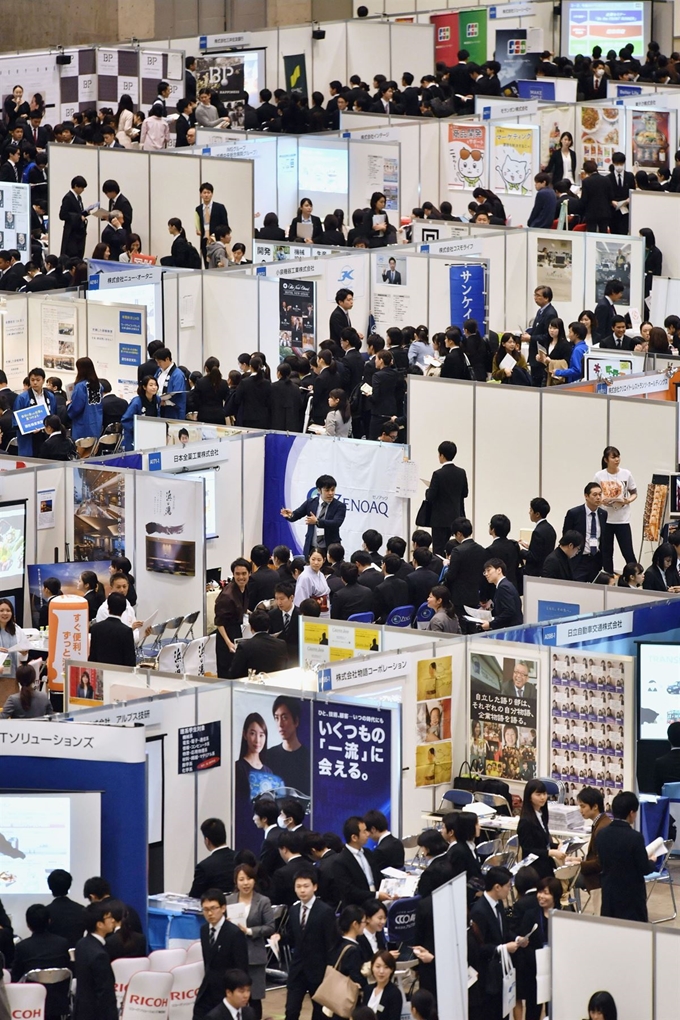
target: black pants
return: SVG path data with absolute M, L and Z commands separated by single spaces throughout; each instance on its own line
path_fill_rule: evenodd
M 300 974 L 288 980 L 285 1010 L 285 1020 L 299 1020 L 301 1010 L 305 995 L 309 992 L 310 998 L 314 994 L 318 985 L 309 981 L 304 974 Z M 324 1020 L 324 1015 L 320 1004 L 312 1002 L 312 1020 Z
M 596 554 L 585 556 L 580 552 L 572 561 L 572 566 L 573 578 L 575 581 L 588 582 L 592 582 L 602 568 L 602 554 L 599 550 Z
M 433 551 L 435 555 L 439 555 L 443 557 L 445 554 L 445 546 L 451 536 L 451 527 L 432 527 Z
M 610 573 L 613 573 L 613 561 L 614 539 L 615 535 L 624 560 L 624 564 L 638 562 L 633 548 L 631 528 L 630 524 L 613 524 L 605 523 L 602 529 L 600 545 L 602 557 L 602 569 Z
M 586 220 L 586 230 L 589 232 L 594 232 L 607 233 L 611 223 L 610 217 L 606 219 L 590 220 Z

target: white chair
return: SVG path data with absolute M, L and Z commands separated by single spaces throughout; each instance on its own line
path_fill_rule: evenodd
M 650 923 L 656 924 L 674 920 L 677 916 L 677 908 L 674 890 L 673 879 L 668 867 L 668 859 L 674 844 L 672 840 L 664 841 L 665 851 L 658 860 L 658 866 L 657 870 L 645 876 L 645 881 L 650 887 L 647 898 L 649 900 L 655 888 L 659 883 L 669 885 L 673 910 L 673 914 L 663 918 L 654 920 Z
M 210 636 L 192 640 L 187 647 L 184 658 L 184 672 L 191 676 L 217 675 L 216 650 L 216 634 Z
M 171 643 L 162 647 L 157 659 L 157 666 L 159 671 L 164 672 L 180 674 L 184 673 L 184 654 L 186 646 L 182 643 Z
M 121 1016 L 122 1020 L 168 1020 L 170 1000 L 173 979 L 172 974 L 148 970 L 136 973 L 130 980 L 124 1002 Z
M 5 985 L 12 1018 L 31 1017 L 31 1020 L 45 1020 L 45 1011 L 46 989 L 44 985 L 35 983 L 27 984 L 22 983 L 14 984 L 10 983 Z
M 131 958 L 119 958 L 113 961 L 111 965 L 114 975 L 116 996 L 119 1012 L 122 1008 L 125 995 L 129 983 L 134 974 L 142 971 L 146 971 L 150 969 L 149 957 Z
M 197 962 L 203 962 L 202 946 L 200 940 L 197 940 L 187 947 L 186 966 Z
M 182 948 L 176 948 L 174 949 L 163 949 L 154 951 L 149 955 L 150 969 L 153 972 L 159 972 L 168 973 L 175 968 L 186 964 L 186 950 Z
M 193 1012 L 198 993 L 204 974 L 204 966 L 202 961 L 187 964 L 174 968 L 171 975 L 173 980 L 171 994 L 169 1016 L 170 1020 L 192 1020 Z

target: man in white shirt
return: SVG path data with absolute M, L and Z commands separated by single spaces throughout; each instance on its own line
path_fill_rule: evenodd
M 252 979 L 246 972 L 236 969 L 226 970 L 224 977 L 225 989 L 225 996 L 221 1003 L 207 1014 L 206 1020 L 254 1020 L 255 1015 L 254 1011 L 248 1004 L 250 999 L 252 984 Z

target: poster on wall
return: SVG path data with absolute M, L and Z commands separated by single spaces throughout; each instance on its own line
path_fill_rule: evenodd
M 669 164 L 670 136 L 670 113 L 666 111 L 629 109 L 629 134 L 632 162 L 644 168 L 656 169 L 667 168 Z
M 539 170 L 538 129 L 534 126 L 508 125 L 493 125 L 492 129 L 491 148 L 491 158 L 493 166 L 493 175 L 492 184 L 493 190 L 512 195 L 526 195 L 533 196 L 535 190 L 534 177 Z
M 68 666 L 68 681 L 65 687 L 65 702 L 64 707 L 65 711 L 74 707 L 92 707 L 104 704 L 103 679 L 103 671 L 95 668 L 74 666 Z
M 80 578 L 83 572 L 88 571 L 94 572 L 106 595 L 110 594 L 109 583 L 110 574 L 108 561 L 99 560 L 90 562 L 85 561 L 58 563 L 36 564 L 28 564 L 27 569 L 31 618 L 31 626 L 38 626 L 39 613 L 45 602 L 45 598 L 43 594 L 43 585 L 47 578 L 56 577 L 60 582 L 62 593 L 66 595 L 83 595 L 83 590 L 80 584 Z
M 550 286 L 553 292 L 553 301 L 558 302 L 572 302 L 572 240 L 567 238 L 563 240 L 546 236 L 536 237 L 536 276 L 537 286 Z
M 375 283 L 379 285 L 386 284 L 390 286 L 404 286 L 408 283 L 407 274 L 407 260 L 405 256 L 394 255 L 389 252 L 376 254 L 375 265 Z
M 28 373 L 28 307 L 27 302 L 8 301 L 6 313 L 1 318 L 1 324 L 3 347 L 3 365 L 9 388 L 17 393 L 21 390 L 24 379 Z
M 28 185 L 20 184 L 0 183 L 0 227 L 1 247 L 6 250 L 16 249 L 21 253 L 27 253 L 30 230 L 30 189 Z M 21 261 L 26 261 L 27 256 L 22 256 Z
M 626 754 L 626 729 L 633 724 L 630 715 L 633 706 L 626 704 L 626 688 L 631 691 L 633 660 L 629 657 L 607 657 L 596 651 L 584 655 L 555 650 L 551 655 L 551 755 L 550 776 L 567 784 L 567 805 L 576 806 L 578 793 L 585 785 L 600 788 L 605 800 L 605 810 L 610 812 L 613 796 L 622 789 L 630 789 L 633 781 L 633 762 Z
M 603 299 L 606 282 L 615 278 L 623 284 L 624 290 L 620 303 L 625 306 L 630 305 L 631 265 L 631 244 L 618 241 L 606 241 L 596 240 L 595 245 L 595 268 L 596 302 Z
M 513 28 L 511 29 L 497 29 L 495 35 L 495 44 L 494 59 L 501 64 L 500 80 L 502 86 L 521 79 L 534 79 L 539 55 L 528 51 L 527 28 Z M 482 64 L 486 57 L 481 60 Z
M 367 176 L 367 192 L 382 192 L 386 199 L 386 210 L 398 211 L 399 207 L 399 162 L 397 157 L 386 157 L 376 153 L 368 153 L 366 170 Z
M 279 279 L 279 307 L 280 311 L 279 332 L 279 353 L 280 361 L 292 353 L 302 357 L 303 351 L 315 350 L 315 282 L 286 277 Z
M 180 728 L 178 732 L 178 775 L 204 771 L 221 766 L 221 720 Z
M 185 536 L 194 534 L 194 491 L 186 483 L 177 485 L 166 479 L 150 478 L 148 483 L 150 487 L 148 504 L 146 508 L 147 520 L 145 525 L 146 537 L 146 569 L 153 572 L 195 576 L 196 560 L 196 541 Z
M 620 107 L 615 106 L 607 107 L 581 106 L 579 130 L 582 160 L 594 160 L 597 164 L 599 171 L 608 170 L 612 160 L 613 153 L 621 148 L 622 140 L 622 112 Z
M 486 149 L 487 137 L 487 126 L 482 124 L 448 123 L 448 139 L 447 182 L 449 190 L 473 190 L 478 187 L 487 187 L 488 174 Z
M 73 471 L 74 501 L 74 560 L 78 562 L 97 560 L 108 560 L 117 555 L 125 555 L 125 475 L 116 471 L 104 471 L 98 468 L 76 467 Z
M 451 711 L 452 678 L 452 656 L 417 660 L 416 744 L 416 759 L 415 763 L 416 787 L 433 786 L 451 782 L 452 766 Z
M 430 15 L 430 21 L 435 27 L 435 62 L 441 62 L 450 67 L 458 63 L 457 53 L 461 49 L 466 49 L 469 54 L 469 61 L 481 65 L 487 60 L 487 9 L 483 8 L 465 12 Z
M 41 306 L 42 365 L 49 372 L 74 373 L 78 347 L 78 324 L 76 306 L 67 301 L 57 302 L 43 301 Z
M 237 757 L 234 763 L 234 845 L 259 853 L 264 833 L 253 823 L 253 800 L 259 796 L 268 796 L 273 799 L 289 796 L 299 801 L 308 814 L 311 798 L 310 725 L 310 703 L 294 696 L 269 694 L 236 688 L 233 693 L 232 720 L 232 746 Z
M 468 759 L 473 770 L 494 778 L 526 781 L 537 776 L 537 764 L 538 688 L 540 684 L 540 663 L 536 660 L 518 659 L 497 654 L 472 653 L 470 657 L 471 707 L 469 737 L 470 743 Z
M 323 703 L 315 701 L 312 708 L 312 816 L 316 831 L 341 832 L 344 821 L 351 815 L 363 815 L 370 809 L 377 809 L 385 814 L 390 824 L 396 827 L 398 820 L 394 815 L 391 791 L 392 711 L 342 703 Z
M 244 127 L 244 102 L 247 96 L 252 106 L 257 106 L 259 101 L 259 91 L 265 86 L 265 72 L 264 49 L 253 49 L 239 52 L 234 51 L 227 54 L 201 54 L 196 59 L 196 69 L 197 91 L 205 87 L 211 90 L 225 109 L 233 128 Z
M 311 666 L 350 658 L 370 652 L 382 650 L 382 633 L 380 627 L 344 625 L 339 622 L 332 623 L 325 620 L 323 623 L 313 623 L 303 622 L 302 627 L 302 645 L 300 655 L 302 664 Z

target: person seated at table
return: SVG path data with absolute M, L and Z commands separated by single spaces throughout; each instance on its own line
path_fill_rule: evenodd
M 32 666 L 23 663 L 16 668 L 16 679 L 21 691 L 10 695 L 4 705 L 0 718 L 15 718 L 19 719 L 36 718 L 52 714 L 53 710 L 48 694 L 35 690 L 36 673 Z

